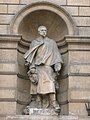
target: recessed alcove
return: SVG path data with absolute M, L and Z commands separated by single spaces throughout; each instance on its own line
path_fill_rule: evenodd
M 67 45 L 64 38 L 65 38 L 65 35 L 72 35 L 76 34 L 75 29 L 76 31 L 75 25 L 70 15 L 61 7 L 51 3 L 45 2 L 38 2 L 40 3 L 31 4 L 27 6 L 17 13 L 17 14 L 14 18 L 11 23 L 11 33 L 16 34 L 20 34 L 22 37 L 21 41 L 19 42 L 18 49 L 18 56 L 17 54 L 18 62 L 18 79 L 17 83 L 18 89 L 17 97 L 18 95 L 17 101 L 19 101 L 17 104 L 17 114 L 21 114 L 24 107 L 25 106 L 30 102 L 30 96 L 29 92 L 30 88 L 30 82 L 27 75 L 27 68 L 25 67 L 25 63 L 23 55 L 29 48 L 29 46 L 32 40 L 36 39 L 38 36 L 38 32 L 37 30 L 40 25 L 43 25 L 47 27 L 48 31 L 47 35 L 48 37 L 53 39 L 56 41 L 63 59 L 64 63 L 62 67 L 61 73 L 58 79 L 60 87 L 58 95 L 58 100 L 61 105 L 61 109 L 63 110 L 63 114 L 68 114 L 68 103 L 67 105 L 68 97 L 68 57 Z
M 47 27 L 48 31 L 47 36 L 48 36 L 53 39 L 57 41 L 59 41 L 63 39 L 65 35 L 69 34 L 68 33 L 68 30 L 66 24 L 62 18 L 60 17 L 55 13 L 48 10 L 37 10 L 39 11 L 35 11 L 27 15 L 21 22 L 19 26 L 18 33 L 22 34 L 23 39 L 28 40 L 26 41 L 31 41 L 36 38 L 38 37 L 38 34 L 37 30 L 40 25 L 43 25 Z

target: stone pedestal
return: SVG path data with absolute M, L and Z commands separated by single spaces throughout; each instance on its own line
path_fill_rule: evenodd
M 18 116 L 7 116 L 5 120 L 79 120 L 78 116 L 57 116 L 51 115 L 53 116 L 43 115 L 24 115 L 26 116 L 22 115 L 24 116 L 20 115 Z M 87 120 L 89 120 L 88 118 Z
M 55 115 L 59 115 L 59 113 L 56 113 L 54 109 L 41 109 L 33 108 L 29 108 L 29 115 L 52 115 L 50 116 Z

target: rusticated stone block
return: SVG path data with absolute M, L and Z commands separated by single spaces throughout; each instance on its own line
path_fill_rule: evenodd
M 74 100 L 75 102 L 75 100 L 79 102 L 85 101 L 89 101 L 90 99 L 90 94 L 89 90 L 85 90 L 83 88 L 82 90 L 78 89 L 72 89 L 74 90 L 69 90 L 69 100 L 72 101 Z
M 89 5 L 90 1 L 88 0 L 67 0 L 67 5 L 71 5 L 84 6 L 89 6 L 90 4 Z
M 11 39 L 12 41 L 12 42 L 11 42 L 7 40 L 5 41 L 4 37 L 3 40 L 1 37 L 2 41 L 0 41 L 0 46 L 1 50 L 3 47 L 4 49 L 7 48 L 5 49 L 12 48 L 11 52 L 12 51 L 16 51 L 12 49 L 16 49 L 17 52 L 17 42 L 13 42 L 13 38 L 12 40 L 12 38 L 8 38 L 9 37 L 5 38 L 10 40 Z M 6 51 L 8 51 L 7 49 Z
M 5 33 L 3 34 L 7 33 L 7 25 L 0 25 L 0 34 Z
M 79 35 L 82 35 L 85 36 L 83 35 L 88 36 L 90 35 L 90 27 L 79 27 Z
M 16 50 L 12 50 L 0 49 L 0 62 L 3 61 L 9 62 L 10 61 L 17 61 L 17 51 Z M 0 46 L 1 46 L 1 45 L 0 44 Z M 13 56 L 13 57 L 12 58 L 12 56 Z
M 76 22 L 77 26 L 90 26 L 90 17 L 74 17 L 74 18 Z
M 0 24 L 9 24 L 12 19 L 14 16 L 15 15 L 0 15 Z
M 64 7 L 68 12 L 69 13 L 74 16 L 78 16 L 78 7 L 72 6 L 74 7 L 65 6 L 67 7 Z
M 8 13 L 10 13 L 14 14 L 22 9 L 25 5 L 8 5 Z
M 16 114 L 16 102 L 0 102 L 0 115 L 6 115 L 9 114 L 7 115 L 12 114 Z
M 16 88 L 17 86 L 17 75 L 0 75 L 0 88 L 10 88 L 8 87 L 12 88 Z
M 28 4 L 37 2 L 41 2 L 43 1 L 46 2 L 44 1 L 49 2 L 55 3 L 59 5 L 66 5 L 66 0 L 61 1 L 63 0 L 56 0 L 55 2 L 52 0 L 20 0 L 20 3 L 23 4 Z
M 69 58 L 70 62 L 69 60 L 70 64 L 73 63 L 77 63 L 77 64 L 81 63 L 81 64 L 85 63 L 89 63 L 90 61 L 90 54 L 89 56 L 90 53 L 87 51 L 70 51 L 69 54 Z M 74 50 L 74 48 L 78 49 L 79 46 L 78 45 L 76 46 L 72 45 L 71 48 L 73 48 Z M 83 46 L 81 45 L 83 48 L 84 49 L 85 48 L 85 50 L 87 46 L 87 49 L 90 48 L 89 44 L 88 46 L 87 44 L 86 47 L 84 47 L 84 44 Z M 80 49 L 80 48 L 79 47 L 79 49 Z
M 78 115 L 81 116 L 79 115 L 87 116 L 87 111 L 86 110 L 85 103 L 69 103 L 69 115 Z
M 15 100 L 16 96 L 16 90 L 9 89 L 3 90 L 5 89 L 1 89 L 0 92 L 0 99 L 2 99 L 2 98 L 4 99 L 11 98 L 9 99 L 14 98 Z
M 90 77 L 88 76 L 69 76 L 69 89 L 78 89 L 76 88 L 81 89 L 83 89 L 84 92 L 85 89 L 89 89 L 90 87 Z
M 16 3 L 14 4 L 19 4 L 19 0 L 0 0 L 0 3 L 14 3 L 12 4 Z
M 85 65 L 78 64 L 80 65 L 70 65 L 69 73 L 74 74 L 90 74 L 90 65 L 89 64 Z
M 0 5 L 0 13 L 7 13 L 7 5 Z
M 4 72 L 2 73 L 6 72 L 9 73 L 7 72 L 12 72 L 17 73 L 17 62 L 16 64 L 14 63 L 7 63 L 9 64 L 5 63 L 0 63 L 0 72 Z
M 90 16 L 90 7 L 80 7 L 79 10 L 79 16 Z

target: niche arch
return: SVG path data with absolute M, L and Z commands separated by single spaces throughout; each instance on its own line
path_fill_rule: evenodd
M 65 35 L 72 35 L 77 34 L 76 31 L 76 27 L 74 21 L 70 15 L 69 15 L 67 11 L 60 6 L 53 4 L 49 2 L 38 2 L 28 5 L 18 12 L 17 14 L 12 21 L 10 25 L 10 32 L 13 34 L 22 34 L 22 36 L 25 40 L 30 41 L 36 37 L 37 37 L 37 30 L 38 26 L 43 25 L 43 24 L 47 27 L 48 31 L 48 36 L 50 36 L 57 41 L 59 41 L 63 39 Z

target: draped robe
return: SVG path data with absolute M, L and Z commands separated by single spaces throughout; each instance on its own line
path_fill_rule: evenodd
M 31 89 L 30 93 L 33 94 L 40 94 L 55 93 L 55 85 L 54 83 L 56 74 L 53 68 L 51 67 L 53 66 L 57 63 L 63 63 L 61 56 L 61 55 L 58 49 L 55 41 L 47 37 L 44 38 L 40 37 L 35 40 L 33 40 L 28 51 L 25 53 L 24 57 L 26 61 L 27 62 L 31 64 L 30 69 L 33 66 L 35 66 L 37 70 L 39 80 L 37 85 L 36 87 L 32 85 L 31 84 Z

